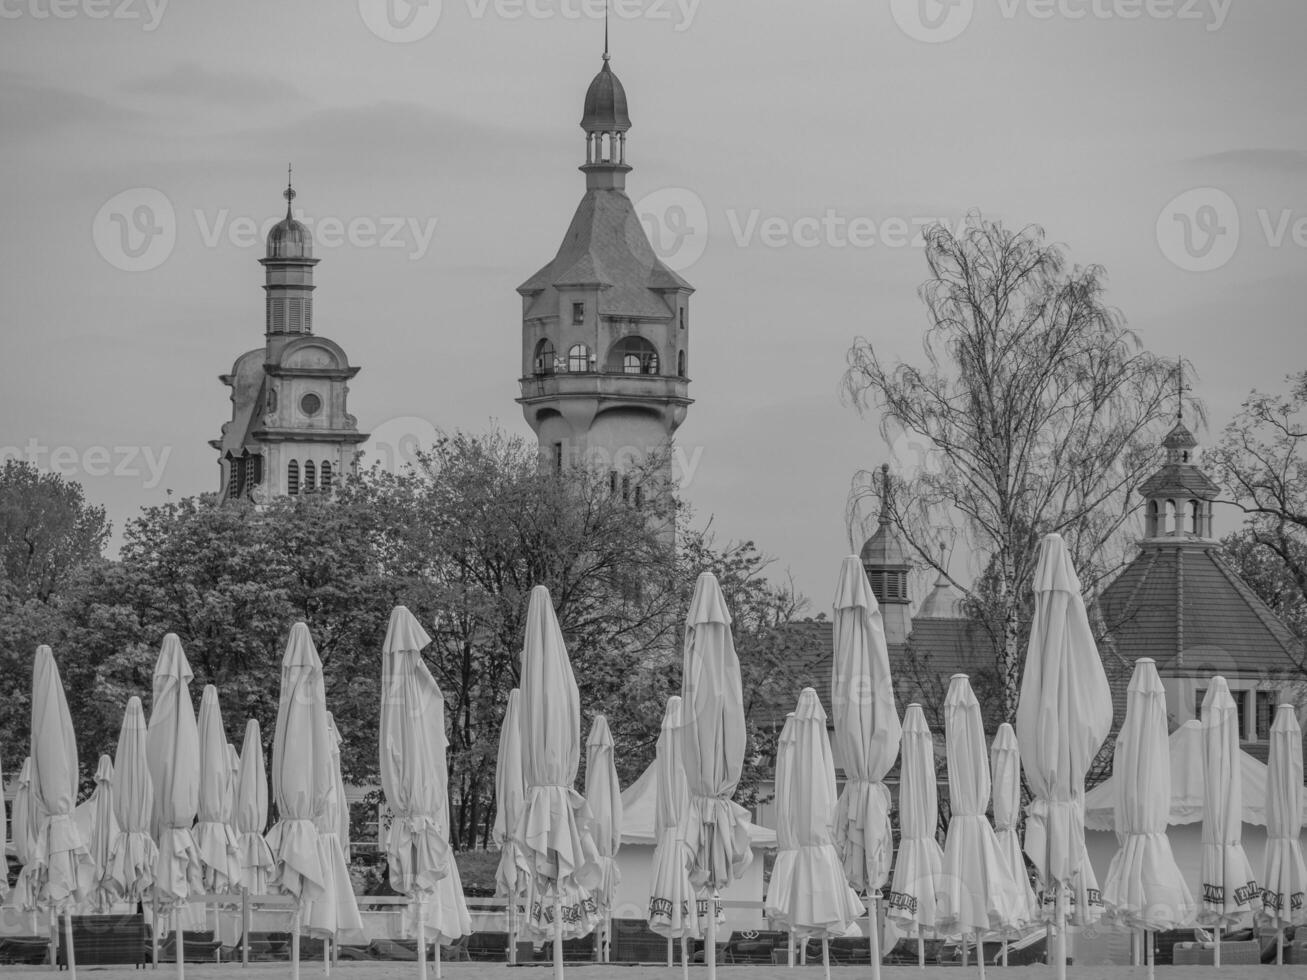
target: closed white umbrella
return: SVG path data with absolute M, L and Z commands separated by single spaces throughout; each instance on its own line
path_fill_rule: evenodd
M 112 903 L 112 891 L 110 883 L 110 873 L 112 849 L 119 834 L 119 828 L 114 812 L 114 770 L 112 761 L 108 755 L 101 755 L 98 761 L 95 779 L 96 787 L 92 796 L 93 814 L 89 848 L 96 870 L 94 905 L 101 911 L 108 912 Z
M 70 970 L 74 971 L 70 914 L 75 906 L 91 895 L 97 872 L 89 849 L 73 818 L 78 782 L 78 756 L 72 721 L 56 663 L 49 646 L 39 646 L 36 652 L 33 674 L 31 709 L 31 806 L 39 821 L 30 865 L 23 873 L 29 876 L 30 899 L 36 907 L 48 909 L 52 916 L 64 912 Z
M 684 758 L 689 798 L 689 815 L 686 839 L 692 853 L 691 882 L 712 892 L 708 918 L 706 955 L 710 980 L 716 974 L 716 894 L 741 875 L 753 859 L 747 831 L 747 811 L 732 800 L 742 772 L 746 741 L 741 675 L 731 632 L 731 617 L 715 576 L 705 571 L 698 578 L 687 618 L 683 666 Z
M 510 692 L 500 733 L 495 780 L 496 792 L 496 811 L 492 838 L 501 851 L 496 873 L 496 895 L 506 898 L 507 927 L 509 935 L 509 963 L 516 964 L 516 937 L 518 925 L 517 915 L 519 903 L 525 891 L 525 876 L 519 868 L 519 848 L 513 833 L 525 801 L 525 783 L 522 770 L 522 742 L 520 716 L 520 690 L 515 688 Z
M 235 830 L 235 799 L 240 769 L 240 755 L 233 744 L 227 743 L 227 752 L 229 779 L 231 790 L 227 797 L 227 804 L 223 818 L 225 823 Z
M 586 745 L 587 761 L 585 784 L 585 799 L 594 823 L 593 836 L 599 857 L 600 880 L 592 890 L 602 922 L 603 934 L 600 960 L 608 963 L 608 949 L 611 944 L 611 921 L 621 874 L 616 858 L 621 842 L 623 815 L 621 791 L 615 766 L 613 740 L 605 715 L 595 715 Z
M 1224 677 L 1216 676 L 1212 680 L 1201 705 L 1204 754 L 1204 805 L 1202 827 L 1201 898 L 1197 921 L 1216 930 L 1215 965 L 1220 966 L 1220 930 L 1242 923 L 1261 907 L 1260 888 L 1242 845 L 1242 774 L 1240 769 L 1239 728 L 1237 708 Z
M 425 975 L 426 925 L 434 919 L 438 947 L 441 934 L 450 939 L 461 934 L 462 922 L 456 905 L 451 911 L 441 899 L 441 885 L 458 871 L 448 842 L 446 738 L 443 696 L 420 654 L 432 640 L 406 606 L 393 608 L 383 646 L 380 757 L 383 791 L 394 816 L 386 843 L 392 888 L 409 898 L 419 946 L 419 973 Z
M 264 837 L 268 819 L 268 785 L 259 723 L 249 718 L 246 727 L 233 796 L 232 824 L 237 836 L 238 883 L 242 894 L 242 961 L 248 963 L 250 920 L 249 896 L 267 894 L 275 869 L 275 859 Z
M 315 898 L 305 907 L 303 921 L 310 934 L 324 939 L 324 963 L 329 973 L 331 943 L 338 942 L 342 934 L 359 933 L 363 926 L 348 869 L 349 813 L 341 771 L 339 747 L 341 739 L 332 715 L 329 711 L 326 716 L 330 763 L 330 779 L 323 808 L 317 819 L 320 863 L 326 880 L 323 894 Z
M 1015 726 L 1024 770 L 1033 798 L 1029 812 L 1025 849 L 1039 873 L 1044 890 L 1053 894 L 1053 919 L 1059 938 L 1056 956 L 1058 977 L 1065 976 L 1066 928 L 1065 892 L 1076 888 L 1086 898 L 1076 904 L 1083 919 L 1089 916 L 1088 858 L 1084 842 L 1084 781 L 1086 772 L 1110 730 L 1112 719 L 1111 693 L 1093 637 L 1079 581 L 1064 541 L 1055 533 L 1043 538 L 1033 580 L 1035 606 Z
M 1179 928 L 1191 922 L 1195 911 L 1192 895 L 1175 861 L 1166 832 L 1171 796 L 1171 772 L 1167 728 L 1166 694 L 1152 658 L 1139 659 L 1127 690 L 1126 716 L 1115 745 L 1113 775 L 1116 784 L 1115 827 L 1120 845 L 1109 869 L 1102 897 L 1109 918 L 1130 930 L 1160 931 Z M 1152 943 L 1147 943 L 1145 958 L 1152 973 Z
M 1304 776 L 1302 734 L 1293 704 L 1280 704 L 1270 731 L 1266 811 L 1268 835 L 1262 897 L 1263 903 L 1262 922 L 1277 931 L 1277 963 L 1282 961 L 1284 928 L 1307 925 L 1307 869 L 1300 842 L 1303 822 Z
M 688 825 L 688 791 L 682 759 L 684 745 L 681 730 L 683 719 L 681 696 L 670 696 L 666 704 L 655 751 L 655 814 L 654 825 L 655 845 L 650 874 L 649 929 L 668 938 L 668 966 L 672 966 L 672 942 L 678 939 L 682 941 L 683 969 L 688 972 L 688 958 L 684 955 L 688 940 L 701 938 L 697 891 L 690 880 L 689 869 L 693 855 L 685 839 Z
M 995 835 L 1005 865 L 1021 893 L 1021 924 L 1015 932 L 1020 932 L 1028 924 L 1034 924 L 1038 919 L 1038 908 L 1023 858 L 1018 828 L 1020 816 L 1021 774 L 1019 750 L 1015 732 L 1010 724 L 1004 722 L 999 727 L 991 749 L 992 806 Z M 1007 946 L 1005 942 L 1003 952 L 1006 967 Z M 1004 934 L 1003 938 L 1009 938 L 1011 934 Z
M 150 831 L 154 802 L 154 790 L 147 759 L 147 727 L 141 700 L 133 695 L 127 704 L 116 749 L 114 771 L 117 791 L 114 795 L 113 805 L 119 833 L 111 848 L 107 873 L 114 895 L 120 900 L 136 903 L 145 901 L 152 891 L 159 851 Z
M 938 897 L 937 932 L 961 937 L 963 944 L 971 934 L 976 938 L 980 971 L 984 975 L 983 933 L 1004 933 L 1021 927 L 1023 915 L 1023 891 L 1004 860 L 992 827 L 985 816 L 991 789 L 990 773 L 979 704 L 965 674 L 953 674 L 945 701 L 946 750 L 950 804 L 950 819 L 946 835 L 941 890 Z
M 231 811 L 234 792 L 228 747 L 216 686 L 206 685 L 203 691 L 198 721 L 199 739 L 200 773 L 196 823 L 193 834 L 202 865 L 205 892 L 222 893 L 234 888 L 241 877 L 236 834 L 226 820 Z
M 24 759 L 16 785 L 12 806 L 12 832 L 15 855 L 21 866 L 26 867 L 30 862 L 34 853 L 36 828 L 33 821 L 31 794 L 31 775 L 32 759 L 30 755 Z
M 553 934 L 556 977 L 563 974 L 562 942 L 564 935 L 585 936 L 598 924 L 589 891 L 599 883 L 599 853 L 588 828 L 590 821 L 584 798 L 574 790 L 580 755 L 580 716 L 579 693 L 548 590 L 537 585 L 530 595 L 521 670 L 523 759 L 526 799 L 516 832 L 524 865 L 542 905 L 542 918 L 528 921 L 537 934 Z
M 790 902 L 799 848 L 794 828 L 793 809 L 788 803 L 793 793 L 796 750 L 795 713 L 789 711 L 778 738 L 775 758 L 773 803 L 777 849 L 765 897 L 764 910 L 767 917 L 785 926 L 790 935 L 788 949 L 790 965 L 793 966 L 793 945 L 794 929 L 790 919 Z
M 322 665 L 307 626 L 301 622 L 292 626 L 283 658 L 279 704 L 273 746 L 272 787 L 279 820 L 266 837 L 276 863 L 274 887 L 298 900 L 292 928 L 292 976 L 299 977 L 300 931 L 306 906 L 327 894 L 328 872 L 323 866 L 317 822 L 323 818 L 334 781 L 329 742 Z
M 862 915 L 863 905 L 846 880 L 844 867 L 834 843 L 834 827 L 837 798 L 834 763 L 827 732 L 827 718 L 814 689 L 806 688 L 800 695 L 792 721 L 793 749 L 783 798 L 777 785 L 777 807 L 785 809 L 785 819 L 795 844 L 793 870 L 783 894 L 774 903 L 784 910 L 781 917 L 799 939 L 820 938 L 823 943 L 823 963 L 829 976 L 829 937 L 846 935 L 851 925 Z
M 184 975 L 184 932 L 180 914 L 192 894 L 202 893 L 202 865 L 191 831 L 198 811 L 199 783 L 199 735 L 188 684 L 194 678 L 178 636 L 170 633 L 165 636 L 154 671 L 152 705 L 146 740 L 147 758 L 154 790 L 153 833 L 158 846 L 158 860 L 155 871 L 156 903 L 173 914 L 178 976 Z
M 834 603 L 833 623 L 834 651 L 831 694 L 835 741 L 847 780 L 839 798 L 835 821 L 835 838 L 850 885 L 868 894 L 873 979 L 880 975 L 880 962 L 877 899 L 889 876 L 893 849 L 889 792 L 883 781 L 900 753 L 901 725 L 895 703 L 882 616 L 858 556 L 847 556 L 843 562 Z
M 908 937 L 917 937 L 919 964 L 924 967 L 924 939 L 935 935 L 938 919 L 936 897 L 943 884 L 943 851 L 937 839 L 938 812 L 934 741 L 920 704 L 908 705 L 902 724 L 902 755 L 899 790 L 900 842 L 886 914 Z

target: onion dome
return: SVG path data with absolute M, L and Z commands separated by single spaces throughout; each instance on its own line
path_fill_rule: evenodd
M 586 95 L 581 126 L 587 133 L 602 132 L 626 132 L 632 125 L 628 111 L 627 97 L 623 85 L 611 69 L 609 56 L 605 53 L 603 66 L 592 82 Z
M 283 195 L 287 201 L 287 210 L 286 217 L 271 229 L 266 240 L 266 256 L 270 259 L 311 259 L 313 252 L 313 242 L 311 233 L 305 225 L 293 217 L 292 206 L 296 193 L 289 183 Z

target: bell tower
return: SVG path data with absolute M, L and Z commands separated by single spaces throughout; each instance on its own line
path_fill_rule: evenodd
M 625 89 L 613 71 L 606 43 L 602 65 L 586 93 L 581 126 L 585 135 L 585 192 L 555 257 L 518 289 L 523 302 L 520 398 L 524 416 L 538 438 L 542 459 L 554 466 L 584 465 L 612 473 L 614 489 L 638 499 L 640 487 L 631 487 L 626 475 L 653 454 L 665 455 L 669 477 L 672 439 L 690 407 L 688 361 L 692 286 L 657 258 L 625 187 L 629 172 L 627 134 L 632 127 Z

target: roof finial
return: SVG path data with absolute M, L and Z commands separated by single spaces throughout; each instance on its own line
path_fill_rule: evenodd
M 890 515 L 892 511 L 892 486 L 890 476 L 890 467 L 888 463 L 883 463 L 881 468 L 882 476 L 881 511 L 879 518 L 879 524 L 884 525 L 891 523 Z
M 605 5 L 605 19 L 604 23 L 605 29 L 605 42 L 603 60 L 606 64 L 610 61 L 609 40 L 609 20 L 611 5 L 610 0 L 606 0 Z
M 293 172 L 292 165 L 288 163 L 288 182 L 287 187 L 283 194 L 287 201 L 287 219 L 292 218 L 292 205 L 293 199 L 297 196 L 293 188 L 293 180 L 292 182 Z
M 1178 359 L 1178 380 L 1177 403 L 1177 422 L 1182 424 L 1184 408 L 1183 401 L 1185 393 L 1188 390 L 1185 384 L 1184 373 L 1184 362 L 1182 354 Z

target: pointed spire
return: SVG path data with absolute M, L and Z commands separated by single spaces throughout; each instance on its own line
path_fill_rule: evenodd
M 1184 410 L 1184 406 L 1183 402 L 1185 394 L 1188 389 L 1185 383 L 1184 366 L 1183 356 L 1181 355 L 1177 360 L 1178 374 L 1177 407 L 1177 423 L 1183 423 Z
M 604 48 L 603 61 L 607 64 L 610 60 L 609 33 L 609 22 L 611 6 L 611 0 L 606 0 L 604 25 L 605 29 L 604 36 Z
M 283 194 L 287 201 L 287 212 L 286 217 L 289 219 L 293 217 L 292 210 L 293 201 L 296 196 L 296 193 L 293 188 L 293 173 L 292 164 L 288 164 L 288 180 L 287 187 Z

